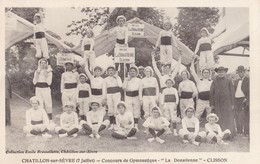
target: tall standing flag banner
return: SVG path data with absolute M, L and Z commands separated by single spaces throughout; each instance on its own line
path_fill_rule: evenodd
M 75 61 L 74 54 L 72 53 L 58 53 L 57 56 L 57 65 L 62 66 L 64 66 L 65 63 L 69 61 L 74 63 Z
M 114 62 L 117 63 L 134 63 L 135 61 L 135 48 L 133 47 L 116 47 L 114 50 Z
M 130 23 L 128 25 L 128 35 L 132 37 L 140 37 L 144 36 L 144 24 Z
M 8 14 L 7 15 L 6 19 L 5 23 L 6 21 L 5 25 L 5 29 L 9 31 L 16 30 L 17 28 L 17 19 L 14 17 Z

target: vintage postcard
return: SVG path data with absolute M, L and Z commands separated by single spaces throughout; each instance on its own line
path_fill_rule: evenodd
M 112 0 L 104 1 L 10 1 L 1 2 L 1 24 L 0 28 L 2 60 L 1 69 L 2 104 L 1 117 L 1 160 L 5 163 L 36 163 L 96 163 L 157 163 L 161 164 L 172 163 L 259 163 L 259 137 L 260 113 L 258 109 L 259 74 L 260 12 L 260 4 L 259 0 L 237 1 L 176 1 L 134 1 L 124 2 Z

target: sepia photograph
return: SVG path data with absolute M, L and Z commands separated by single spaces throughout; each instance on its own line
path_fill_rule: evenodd
M 251 115 L 250 108 L 250 20 L 249 7 L 151 7 L 89 7 L 86 6 L 77 7 L 4 7 L 4 15 L 5 79 L 5 154 L 51 154 L 73 153 L 128 152 L 142 153 L 147 152 L 205 152 L 209 153 L 222 152 L 239 152 L 250 153 L 250 119 Z M 21 163 L 38 163 L 25 160 Z

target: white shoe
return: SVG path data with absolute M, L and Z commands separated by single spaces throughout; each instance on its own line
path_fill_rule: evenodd
M 114 129 L 114 125 L 112 123 L 108 129 L 109 130 L 113 130 Z
M 41 135 L 43 136 L 41 137 L 46 138 L 52 138 L 52 135 L 47 133 L 45 133 Z
M 59 137 L 62 138 L 69 136 L 66 134 L 68 133 L 63 133 L 65 134 L 59 134 Z
M 30 133 L 25 135 L 27 136 L 25 137 L 32 137 L 36 136 L 36 135 Z
M 76 136 L 77 138 L 77 133 L 73 133 L 75 134 L 70 135 L 75 138 Z
M 176 129 L 174 129 L 173 132 L 174 136 L 179 136 L 179 134 L 178 134 Z
M 192 144 L 198 146 L 200 145 L 200 143 L 195 141 L 193 141 Z
M 229 143 L 225 142 L 222 140 L 221 139 L 220 143 L 217 144 L 222 145 L 229 145 Z
M 136 123 L 134 127 L 137 131 L 138 132 L 139 132 L 138 125 Z
M 98 134 L 97 133 L 95 137 L 98 139 L 100 139 L 102 137 Z
M 172 132 L 169 127 L 166 131 L 166 134 L 172 134 Z
M 155 138 L 150 138 L 149 137 L 148 142 L 152 143 L 151 142 L 155 141 Z
M 128 140 L 136 140 L 138 138 L 136 137 L 127 137 Z
M 90 134 L 89 137 L 94 138 L 94 135 L 92 134 Z
M 184 145 L 185 144 L 189 143 L 189 141 L 187 140 L 183 140 Z
M 166 141 L 161 139 L 162 138 L 156 137 L 156 141 L 162 144 Z

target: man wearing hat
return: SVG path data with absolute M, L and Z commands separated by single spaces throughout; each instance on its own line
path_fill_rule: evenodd
M 110 123 L 109 120 L 104 120 L 105 113 L 100 102 L 93 100 L 92 101 L 90 104 L 92 110 L 87 113 L 87 121 L 83 120 L 80 121 L 80 125 L 81 125 L 83 129 L 89 137 L 94 138 L 100 139 L 100 137 L 101 137 L 99 133 L 108 127 Z
M 123 89 L 124 89 L 126 94 L 125 98 L 125 102 L 128 110 L 133 114 L 134 118 L 134 125 L 137 130 L 138 128 L 138 122 L 141 115 L 141 109 L 140 111 L 141 106 L 140 102 L 141 90 L 141 79 L 140 79 L 136 77 L 138 73 L 138 69 L 136 66 L 132 66 L 130 67 L 130 71 L 129 73 L 130 77 L 125 79 L 123 85 Z
M 212 82 L 212 81 L 210 78 L 210 76 L 211 70 L 207 68 L 202 68 L 201 70 L 202 78 L 200 79 L 198 75 L 199 74 L 196 74 L 194 66 L 194 60 L 191 64 L 190 71 L 191 69 L 191 74 L 194 78 L 197 85 L 198 93 L 198 97 L 197 101 L 196 108 L 195 116 L 200 120 L 201 117 L 204 111 L 206 111 L 207 115 L 211 113 L 211 110 L 209 102 L 209 93 Z
M 33 31 L 34 29 L 34 42 L 36 49 L 36 58 L 40 59 L 40 58 L 44 57 L 45 59 L 49 59 L 48 45 L 47 42 L 45 35 L 45 29 L 43 21 L 42 16 L 40 13 L 36 13 L 34 16 L 34 23 L 35 25 Z
M 65 102 L 67 102 L 69 101 L 75 104 L 76 104 L 76 91 L 78 80 L 78 72 L 73 71 L 74 63 L 71 61 L 66 61 L 65 66 L 65 71 L 66 72 L 62 73 L 61 80 L 61 86 L 62 99 L 62 103 L 64 106 Z
M 111 127 L 108 129 L 110 130 L 114 128 L 115 120 L 115 115 L 117 115 L 117 104 L 120 102 L 121 98 L 122 83 L 121 78 L 117 75 L 115 71 L 115 67 L 114 66 L 110 66 L 107 68 L 107 72 L 108 76 L 105 79 L 105 83 L 107 88 L 106 89 L 106 95 L 108 110 L 108 115 L 110 118 Z
M 48 63 L 47 59 L 43 58 L 38 61 L 38 68 L 35 72 L 34 74 L 33 83 L 35 86 L 35 95 L 39 98 L 40 98 L 41 103 L 40 103 L 41 105 L 46 111 L 50 120 L 52 120 L 52 102 L 51 91 L 50 86 L 52 82 L 52 78 L 53 74 L 51 69 L 50 71 L 48 68 Z
M 144 67 L 143 66 L 139 66 L 138 68 L 138 72 L 139 72 L 137 76 L 138 78 L 143 79 L 145 76 L 144 71 Z
M 223 132 L 221 128 L 217 123 L 219 119 L 217 115 L 214 113 L 210 113 L 206 118 L 206 120 L 209 122 L 205 124 L 205 130 L 207 135 L 206 137 L 209 142 L 215 142 L 221 145 L 227 145 L 229 144 L 223 141 L 224 140 L 229 138 L 231 132 L 230 131 L 229 129 L 225 129 Z
M 181 56 L 179 56 L 179 59 L 177 64 L 174 69 L 173 71 L 172 68 L 173 63 L 172 65 L 172 63 L 166 64 L 163 65 L 163 73 L 161 73 L 157 67 L 154 56 L 154 54 L 152 54 L 152 65 L 154 69 L 154 70 L 157 75 L 159 79 L 161 90 L 160 89 L 161 93 L 166 87 L 166 80 L 170 78 L 173 79 L 174 79 L 176 75 L 179 71 L 179 70 L 181 63 Z
M 219 125 L 224 129 L 229 129 L 231 132 L 230 140 L 231 139 L 236 135 L 234 120 L 234 87 L 231 80 L 225 77 L 228 70 L 229 69 L 222 66 L 221 66 L 217 68 L 215 68 L 216 73 L 218 74 L 216 78 L 212 83 L 210 90 L 210 105 L 212 109 L 219 117 Z
M 246 103 L 245 103 L 246 101 L 248 105 L 249 95 L 249 77 L 245 76 L 245 70 L 244 66 L 241 65 L 240 67 L 239 65 L 236 71 L 239 77 L 240 78 L 236 80 L 234 86 L 235 84 L 235 117 L 237 132 L 239 134 L 243 134 L 247 136 L 249 133 L 249 108 L 244 108 Z
M 103 73 L 103 69 L 99 66 L 95 66 L 94 69 L 93 75 L 90 73 L 88 65 L 88 62 L 86 62 L 85 71 L 87 75 L 90 80 L 91 86 L 91 90 L 92 96 L 91 94 L 91 99 L 104 104 L 106 99 L 106 85 L 105 80 L 101 77 Z

